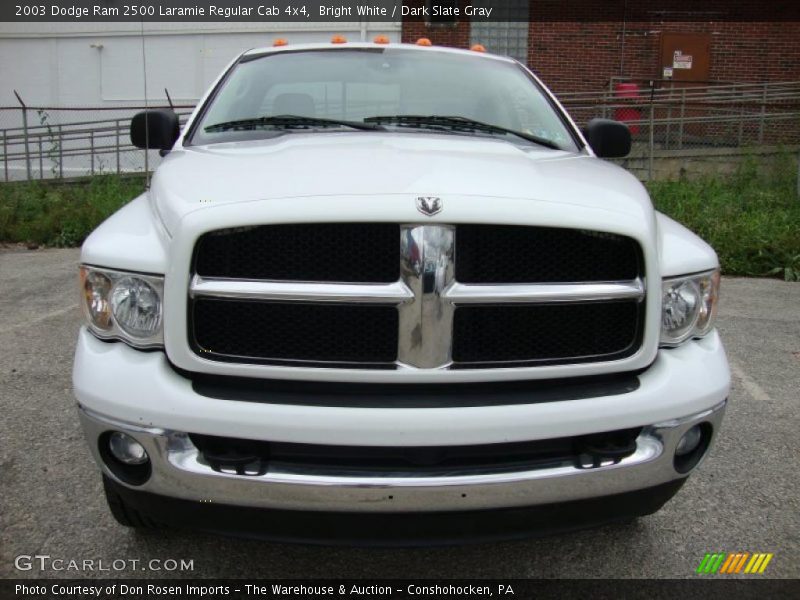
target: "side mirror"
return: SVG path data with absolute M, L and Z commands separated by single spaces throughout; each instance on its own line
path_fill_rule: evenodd
M 582 132 L 585 138 L 597 156 L 603 158 L 619 158 L 627 156 L 631 149 L 631 136 L 630 131 L 624 123 L 607 119 L 595 118 L 588 122 Z
M 172 148 L 180 133 L 179 120 L 177 115 L 171 110 L 148 110 L 136 114 L 131 121 L 130 132 L 131 141 L 135 147 L 144 149 L 148 148 L 168 151 Z

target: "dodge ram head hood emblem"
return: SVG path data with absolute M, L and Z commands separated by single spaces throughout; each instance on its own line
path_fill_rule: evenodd
M 417 209 L 423 214 L 427 216 L 432 216 L 442 211 L 443 205 L 440 197 L 416 197 L 416 203 Z

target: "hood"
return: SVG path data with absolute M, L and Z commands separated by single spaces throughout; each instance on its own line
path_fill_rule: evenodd
M 410 196 L 443 196 L 449 203 L 457 202 L 459 196 L 529 199 L 547 202 L 575 204 L 589 208 L 625 213 L 640 218 L 652 218 L 652 205 L 641 183 L 624 170 L 612 164 L 590 156 L 515 144 L 498 138 L 421 133 L 340 132 L 292 133 L 265 140 L 227 143 L 176 149 L 167 156 L 155 173 L 151 188 L 151 200 L 169 232 L 174 232 L 183 217 L 192 212 L 232 203 L 307 197 L 333 197 L 399 194 Z

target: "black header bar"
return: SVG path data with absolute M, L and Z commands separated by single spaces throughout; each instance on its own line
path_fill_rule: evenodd
M 325 22 L 336 23 L 366 20 L 373 22 L 396 22 L 405 21 L 428 22 L 433 27 L 447 27 L 466 20 L 486 22 L 666 22 L 779 22 L 800 21 L 800 2 L 793 0 L 536 0 L 517 2 L 506 0 L 332 0 L 328 1 L 290 0 L 4 0 L 0 5 L 0 22 L 247 22 L 280 23 Z
M 431 600 L 472 598 L 557 600 L 568 599 L 645 599 L 703 598 L 707 600 L 741 600 L 797 597 L 800 587 L 798 580 L 775 580 L 731 577 L 727 579 L 695 577 L 685 580 L 613 580 L 564 580 L 522 579 L 408 580 L 391 579 L 353 580 L 284 580 L 162 579 L 158 580 L 104 579 L 14 579 L 0 580 L 0 595 L 3 599 L 22 598 L 57 598 L 61 600 L 97 599 L 176 600 L 185 598 L 220 599 L 301 599 L 362 600 L 372 598 L 385 600 L 390 598 Z

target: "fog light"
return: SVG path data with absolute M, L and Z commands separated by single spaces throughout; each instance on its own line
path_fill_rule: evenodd
M 710 445 L 713 434 L 713 429 L 710 423 L 704 422 L 693 426 L 684 433 L 677 444 L 674 456 L 674 465 L 676 470 L 680 473 L 687 473 L 696 467 L 705 455 Z
M 685 432 L 679 441 L 675 452 L 676 456 L 684 456 L 694 451 L 699 445 L 702 439 L 702 431 L 700 425 L 695 425 Z
M 147 462 L 149 458 L 145 449 L 140 443 L 130 436 L 121 432 L 113 432 L 109 438 L 109 448 L 112 455 L 121 462 L 127 465 L 141 465 Z

